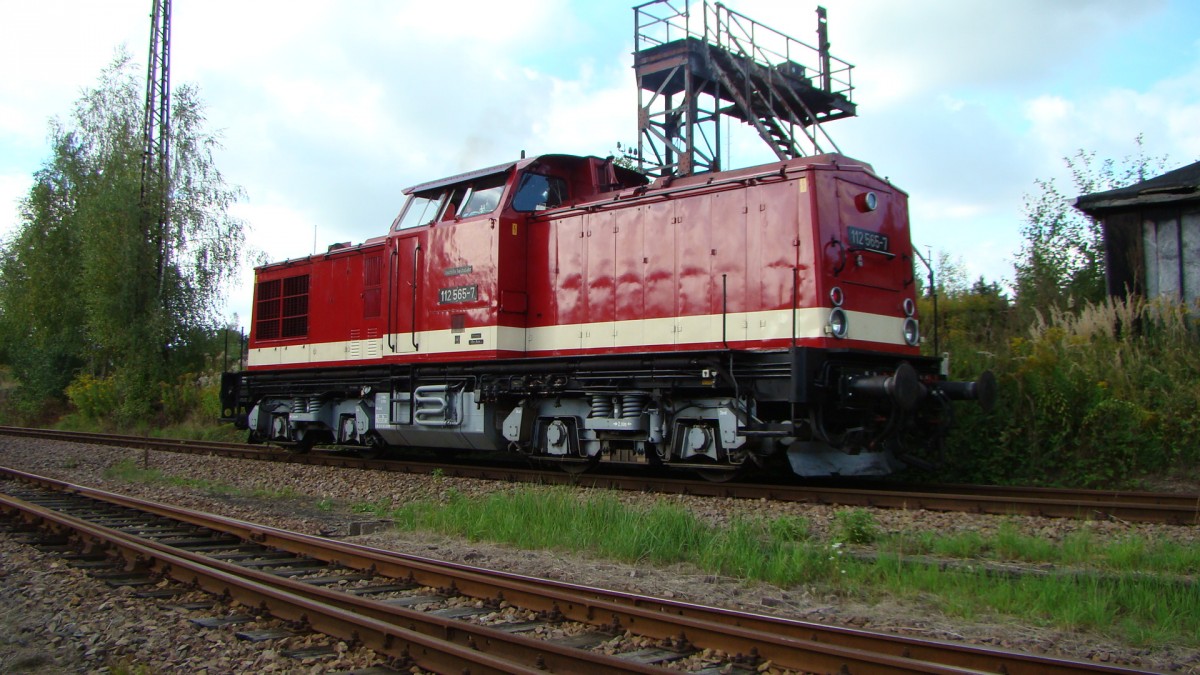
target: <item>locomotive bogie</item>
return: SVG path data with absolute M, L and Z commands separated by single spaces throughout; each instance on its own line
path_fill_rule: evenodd
M 524 401 L 512 411 L 504 421 L 504 434 L 515 449 L 532 455 L 565 456 L 661 465 L 693 461 L 740 465 L 743 457 L 735 451 L 747 440 L 737 432 L 747 419 L 743 403 L 729 399 L 696 398 L 673 404 L 655 399 L 647 392 L 579 394 L 573 397 Z

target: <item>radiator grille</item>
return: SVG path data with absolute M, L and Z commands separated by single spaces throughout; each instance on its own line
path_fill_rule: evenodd
M 306 336 L 308 327 L 307 320 L 309 302 L 308 293 L 310 276 L 306 274 L 259 283 L 256 307 L 256 336 L 258 340 L 284 339 Z

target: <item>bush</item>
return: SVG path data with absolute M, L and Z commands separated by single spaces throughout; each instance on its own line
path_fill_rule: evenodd
M 196 410 L 200 407 L 201 395 L 199 386 L 196 380 L 196 376 L 191 374 L 185 374 L 178 377 L 174 383 L 160 383 L 160 392 L 163 418 L 169 422 L 178 422 L 187 418 L 191 412 Z
M 178 377 L 173 384 L 163 383 L 161 389 L 162 414 L 166 423 L 178 423 L 196 419 L 212 422 L 218 419 L 221 414 L 219 395 L 219 380 L 211 377 L 203 377 L 189 373 Z
M 68 385 L 65 392 L 69 400 L 79 413 L 90 420 L 101 420 L 109 417 L 118 410 L 120 403 L 115 382 L 112 377 L 100 378 L 85 373 L 78 376 Z

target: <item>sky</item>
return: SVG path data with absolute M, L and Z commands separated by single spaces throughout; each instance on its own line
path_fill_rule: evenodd
M 385 233 L 404 202 L 404 187 L 517 158 L 521 152 L 610 155 L 618 143 L 637 143 L 637 90 L 632 67 L 634 3 L 625 0 L 403 1 L 172 0 L 171 83 L 195 85 L 207 107 L 207 129 L 221 135 L 215 166 L 247 196 L 230 210 L 250 228 L 249 243 L 270 260 L 300 257 L 339 241 L 359 242 Z M 1021 245 L 1024 197 L 1037 191 L 1035 180 L 1053 179 L 1072 195 L 1064 158 L 1082 149 L 1119 160 L 1136 153 L 1139 134 L 1148 155 L 1166 156 L 1168 170 L 1200 160 L 1200 3 L 1182 0 L 825 0 L 833 55 L 852 64 L 858 117 L 825 125 L 842 153 L 864 161 L 909 194 L 913 244 L 959 261 L 971 279 L 1007 282 Z M 0 0 L 0 238 L 19 226 L 18 204 L 49 155 L 50 119 L 68 120 L 73 104 L 123 46 L 144 68 L 149 44 L 151 0 Z M 816 44 L 816 1 L 727 0 L 724 5 L 806 43 Z M 748 129 L 728 142 L 728 167 L 747 166 L 775 159 Z M 248 267 L 228 294 L 227 319 L 248 325 L 253 275 Z

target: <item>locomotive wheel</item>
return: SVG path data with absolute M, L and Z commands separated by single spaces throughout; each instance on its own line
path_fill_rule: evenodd
M 565 472 L 572 475 L 580 475 L 590 470 L 599 464 L 599 457 L 574 460 L 560 460 L 556 462 L 561 469 Z
M 371 445 L 367 445 L 355 449 L 355 453 L 360 459 L 373 460 L 380 458 L 384 453 L 384 449 L 380 447 Z
M 725 483 L 730 481 L 737 477 L 741 474 L 741 467 L 733 467 L 729 468 L 695 469 L 695 473 L 702 478 L 713 483 Z
M 281 445 L 290 453 L 297 454 L 308 454 L 316 444 L 316 438 L 310 435 L 307 435 L 300 440 L 293 443 L 286 443 Z

